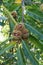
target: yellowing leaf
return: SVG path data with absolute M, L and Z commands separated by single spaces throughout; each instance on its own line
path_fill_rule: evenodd
M 21 0 L 15 0 L 15 3 L 21 3 L 23 1 Z

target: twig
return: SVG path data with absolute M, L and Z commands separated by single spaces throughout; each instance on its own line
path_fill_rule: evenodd
M 24 6 L 24 0 L 22 0 L 22 22 L 24 22 L 24 8 L 25 4 Z

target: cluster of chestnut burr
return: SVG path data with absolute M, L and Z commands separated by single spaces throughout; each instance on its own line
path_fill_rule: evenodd
M 28 39 L 29 33 L 29 32 L 26 28 L 24 24 L 25 23 L 19 23 L 15 25 L 12 35 L 13 36 L 15 40 L 19 40 L 24 39 L 22 40 Z M 13 19 L 14 18 L 18 17 L 17 16 L 17 13 L 16 12 L 12 12 Z
M 23 39 L 28 39 L 29 33 L 28 31 L 25 27 L 23 23 L 18 23 L 20 24 L 15 25 L 15 27 L 12 34 L 16 40 Z

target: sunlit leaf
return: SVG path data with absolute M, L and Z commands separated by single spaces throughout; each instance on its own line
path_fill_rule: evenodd
M 7 9 L 6 6 L 5 8 L 3 4 L 2 8 L 3 7 L 5 15 L 8 16 L 9 19 L 13 22 L 15 23 L 13 24 L 17 24 L 17 23 L 14 18 L 13 18 L 11 14 Z M 6 14 L 6 12 L 7 12 L 7 13 Z M 10 21 L 9 20 L 9 22 L 10 22 Z

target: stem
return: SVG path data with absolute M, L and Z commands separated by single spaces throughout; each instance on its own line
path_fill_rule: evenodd
M 24 0 L 22 0 L 22 22 L 24 22 Z

